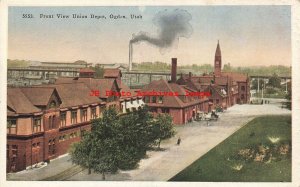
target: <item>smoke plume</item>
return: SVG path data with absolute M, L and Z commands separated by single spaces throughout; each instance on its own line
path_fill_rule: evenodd
M 188 12 L 184 10 L 176 9 L 177 10 L 170 11 L 166 10 L 162 11 L 155 15 L 153 19 L 153 23 L 158 27 L 158 33 L 157 37 L 154 37 L 150 36 L 147 32 L 142 32 L 142 31 L 138 34 L 137 35 L 133 35 L 133 37 L 130 41 L 130 44 L 137 43 L 144 41 L 149 43 L 160 48 L 160 49 L 164 49 L 168 48 L 172 46 L 179 41 L 179 38 L 182 37 L 189 38 L 191 35 L 193 31 L 191 24 L 189 22 L 192 18 L 192 17 Z

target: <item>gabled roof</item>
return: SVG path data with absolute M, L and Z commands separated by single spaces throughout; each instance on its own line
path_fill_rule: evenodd
M 248 77 L 246 77 L 248 76 L 240 73 L 230 72 L 222 72 L 222 76 L 228 76 L 232 78 L 234 80 L 232 81 L 241 82 L 246 82 Z
M 123 92 L 123 90 L 126 94 L 127 92 L 131 93 L 131 96 L 135 96 L 138 94 L 133 90 L 131 89 L 125 84 L 120 80 L 116 80 L 118 86 L 120 90 L 120 92 Z M 130 96 L 121 96 L 121 98 L 130 98 Z
M 149 106 L 172 107 L 175 108 L 180 108 L 193 105 L 199 103 L 203 101 L 203 99 L 192 100 L 188 99 L 184 100 L 179 99 L 184 97 L 181 97 L 186 95 L 184 85 L 179 85 L 175 83 L 168 83 L 166 80 L 162 79 L 160 80 L 152 81 L 151 83 L 147 85 L 142 89 L 141 88 L 141 92 L 151 92 L 149 91 L 173 93 L 177 92 L 179 96 L 164 96 L 163 98 L 163 102 L 162 104 L 154 103 L 148 103 Z
M 56 92 L 55 88 L 45 87 L 26 87 L 22 88 L 22 91 L 30 101 L 33 105 L 38 106 L 46 106 L 48 103 L 53 92 Z
M 119 78 L 117 77 L 122 76 L 121 71 L 120 69 L 116 69 L 108 68 L 104 70 L 104 74 L 103 77 L 106 78 Z
M 9 108 L 9 112 L 8 115 L 12 113 L 13 112 L 19 114 L 27 114 L 34 113 L 42 111 L 31 103 L 31 102 L 22 91 L 22 88 L 8 88 L 7 91 L 7 107 Z
M 96 103 L 100 103 L 101 101 L 102 100 L 95 96 L 90 96 L 91 89 L 86 85 L 83 83 L 67 83 L 63 84 L 57 84 L 49 85 L 49 87 L 55 87 L 61 99 L 62 103 L 59 107 L 63 108 L 78 106 L 85 105 Z
M 58 78 L 55 82 L 55 84 L 72 83 L 83 83 L 91 90 L 99 90 L 100 94 L 100 98 L 107 98 L 106 91 L 110 91 L 115 83 L 117 87 L 118 86 L 115 79 L 104 79 L 86 78 Z

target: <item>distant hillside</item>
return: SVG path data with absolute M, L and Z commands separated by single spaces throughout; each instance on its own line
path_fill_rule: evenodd
M 229 63 L 224 65 L 223 70 L 225 72 L 235 72 L 244 73 L 250 75 L 268 75 L 270 76 L 274 74 L 274 73 L 278 75 L 279 76 L 291 76 L 291 68 L 287 66 L 278 65 L 264 66 L 260 66 L 242 67 L 232 67 Z
M 222 71 L 227 72 L 233 72 L 244 73 L 249 75 L 273 75 L 274 73 L 278 75 L 279 76 L 291 76 L 291 68 L 286 66 L 279 65 L 263 66 L 239 67 L 234 67 L 230 65 L 230 63 L 223 65 Z M 150 71 L 148 72 L 163 71 L 168 72 L 171 70 L 171 66 L 169 63 L 159 62 L 144 62 L 140 63 L 133 63 L 133 70 L 142 71 Z M 213 66 L 210 64 L 205 64 L 201 65 L 193 64 L 194 65 L 190 65 L 178 66 L 178 73 L 186 73 L 191 72 L 198 75 L 205 73 L 208 73 L 213 71 Z

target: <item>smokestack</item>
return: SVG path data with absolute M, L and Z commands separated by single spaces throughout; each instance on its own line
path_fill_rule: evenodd
M 192 77 L 192 73 L 190 72 L 189 72 L 189 79 L 190 81 Z
M 132 43 L 129 43 L 129 71 L 133 70 L 132 69 Z
M 172 58 L 172 62 L 171 77 L 171 82 L 174 83 L 175 83 L 177 79 L 176 74 L 177 76 L 177 58 Z

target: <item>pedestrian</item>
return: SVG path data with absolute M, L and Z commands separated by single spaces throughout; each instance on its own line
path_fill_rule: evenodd
M 180 136 L 177 141 L 177 145 L 180 145 L 181 141 L 181 140 Z

